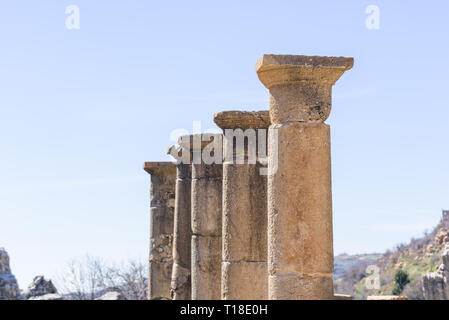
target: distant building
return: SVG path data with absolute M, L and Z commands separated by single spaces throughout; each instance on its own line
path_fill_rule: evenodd
M 441 226 L 444 228 L 449 228 L 449 210 L 442 210 Z
M 449 221 L 449 210 L 442 210 L 442 220 L 445 221 Z

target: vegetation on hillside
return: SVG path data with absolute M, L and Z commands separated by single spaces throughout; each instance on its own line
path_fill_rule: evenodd
M 426 232 L 423 237 L 417 239 L 413 239 L 407 244 L 400 244 L 392 251 L 388 251 L 384 254 L 376 261 L 369 263 L 356 265 L 351 268 L 341 277 L 335 280 L 335 292 L 345 294 L 350 294 L 356 299 L 366 299 L 368 295 L 391 295 L 391 294 L 407 296 L 410 300 L 419 300 L 424 299 L 421 276 L 428 272 L 434 272 L 442 262 L 441 255 L 445 247 L 445 243 L 449 242 L 449 221 L 442 220 L 434 229 L 432 232 Z M 369 265 L 373 265 L 378 267 L 379 280 L 379 288 L 376 289 L 366 283 L 372 280 L 373 274 L 366 270 Z

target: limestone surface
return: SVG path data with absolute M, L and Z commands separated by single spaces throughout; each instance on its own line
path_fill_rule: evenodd
M 220 283 L 221 267 L 222 231 L 222 181 L 223 167 L 221 163 L 215 163 L 207 164 L 202 157 L 201 162 L 192 164 L 192 200 L 191 204 L 192 208 L 191 214 L 192 232 L 191 246 L 192 260 L 192 300 L 219 300 L 221 296 L 221 287 Z M 197 144 L 193 143 L 194 152 L 203 152 L 208 144 Z M 202 135 L 193 135 L 192 140 L 202 141 Z M 213 141 L 217 141 L 221 139 L 221 135 L 214 134 Z
M 225 129 L 237 129 L 235 128 L 247 129 L 252 128 L 250 129 L 268 128 L 270 124 L 270 118 L 268 109 L 263 111 L 225 111 L 219 112 L 214 114 L 214 121 L 220 128 Z
M 270 274 L 268 281 L 269 299 L 272 300 L 334 300 L 333 289 L 333 281 L 331 277 L 314 274 L 310 275 L 302 274 Z
M 256 71 L 261 82 L 269 89 L 274 86 L 312 81 L 321 83 L 334 84 L 341 76 L 345 71 L 351 69 L 354 63 L 354 59 L 345 57 L 312 56 L 296 55 L 283 55 L 265 54 L 256 62 Z
M 277 172 L 268 178 L 268 227 L 270 231 L 268 240 L 269 246 L 269 274 L 319 274 L 331 278 L 333 271 L 332 201 L 331 186 L 330 130 L 328 125 L 320 123 L 306 124 L 295 122 L 296 123 L 273 125 L 272 130 L 277 130 L 277 139 L 270 134 L 269 146 L 278 142 L 279 153 L 277 160 L 270 158 L 268 163 L 272 164 L 277 161 Z
M 171 282 L 171 297 L 175 300 L 191 300 L 191 239 L 192 235 L 191 220 L 191 164 L 179 164 L 177 167 L 176 192 L 175 204 L 173 252 L 173 262 L 174 260 Z
M 324 122 L 328 117 L 331 110 L 331 102 L 332 86 L 341 76 L 345 71 L 351 69 L 354 61 L 353 58 L 285 55 L 263 55 L 256 64 L 256 70 L 260 81 L 270 90 L 270 117 L 273 124 L 296 121 L 303 122 L 310 122 L 315 121 Z
M 192 300 L 221 300 L 221 285 L 220 281 L 221 277 L 221 255 L 222 241 L 221 236 L 210 236 L 192 235 Z
M 170 289 L 172 273 L 173 259 L 173 241 L 174 219 L 175 193 L 176 169 L 175 165 L 170 162 L 146 162 L 144 165 L 144 170 L 151 174 L 151 210 L 150 248 L 149 263 L 149 279 L 148 283 L 149 287 L 148 293 L 149 299 L 170 299 Z
M 267 266 L 267 262 L 249 262 L 245 261 L 235 262 L 229 262 L 223 261 L 222 268 L 222 300 L 266 300 L 268 296 Z
M 266 201 L 267 183 L 266 176 L 260 175 L 260 164 L 253 165 L 243 164 L 233 164 L 225 163 L 223 170 L 223 260 L 237 262 L 242 261 L 267 262 L 267 206 Z

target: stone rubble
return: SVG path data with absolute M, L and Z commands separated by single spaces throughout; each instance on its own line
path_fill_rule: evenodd
M 39 275 L 34 278 L 32 282 L 28 287 L 28 289 L 24 294 L 27 299 L 43 296 L 51 294 L 57 294 L 57 290 L 55 286 L 53 284 L 51 280 L 46 280 L 43 275 Z M 53 300 L 55 299 L 50 299 Z

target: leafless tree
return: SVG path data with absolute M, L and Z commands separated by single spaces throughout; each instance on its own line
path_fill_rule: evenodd
M 147 268 L 141 263 L 134 261 L 130 261 L 119 267 L 116 266 L 108 267 L 104 277 L 104 287 L 121 293 L 127 300 L 147 300 Z
M 105 263 L 101 258 L 87 256 L 82 261 L 75 260 L 68 264 L 68 268 L 58 280 L 59 285 L 67 298 L 77 300 L 92 300 L 97 298 L 108 291 L 114 291 L 118 292 L 127 300 L 147 300 L 147 276 L 146 278 L 147 269 L 144 264 L 136 261 L 130 261 L 118 265 Z

